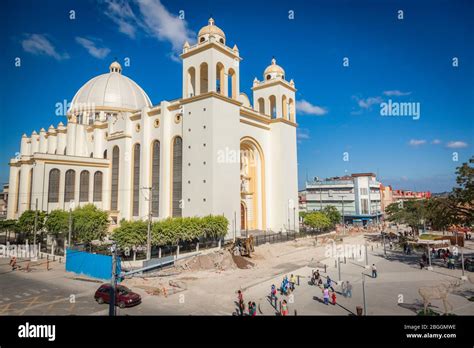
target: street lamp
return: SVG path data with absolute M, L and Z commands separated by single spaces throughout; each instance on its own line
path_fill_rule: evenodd
M 343 231 L 343 235 L 345 235 L 345 224 L 344 209 L 344 195 L 339 196 L 342 198 L 342 217 Z
M 367 314 L 366 296 L 365 294 L 365 277 L 366 275 L 363 271 L 362 274 L 362 288 L 363 298 L 364 316 L 368 315 Z
M 69 209 L 69 227 L 68 242 L 68 246 L 70 249 L 71 245 L 72 229 L 72 210 L 74 207 L 74 201 L 72 200 L 70 200 Z

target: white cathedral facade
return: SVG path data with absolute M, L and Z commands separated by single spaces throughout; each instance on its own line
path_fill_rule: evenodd
M 153 104 L 143 89 L 123 74 L 119 63 L 113 62 L 108 73 L 92 78 L 78 90 L 67 113 L 67 123 L 22 136 L 19 156 L 10 160 L 8 219 L 18 218 L 25 210 L 36 209 L 49 212 L 55 209 L 68 209 L 90 203 L 107 211 L 113 224 L 119 224 L 121 220 L 147 219 L 150 209 L 153 219 L 184 216 L 224 215 L 229 221 L 229 238 L 243 230 L 271 230 L 275 232 L 298 228 L 297 153 L 295 106 L 295 86 L 293 80 L 288 81 L 284 71 L 274 60 L 264 71 L 262 81 L 255 79 L 252 87 L 253 105 L 245 94 L 240 92 L 240 69 L 241 59 L 237 46 L 227 47 L 225 33 L 210 19 L 208 24 L 199 31 L 197 43 L 191 47 L 186 41 L 182 54 L 182 98 Z

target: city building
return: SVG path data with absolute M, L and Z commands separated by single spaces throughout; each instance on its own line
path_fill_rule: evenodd
M 405 201 L 422 199 L 426 199 L 431 198 L 431 192 L 429 191 L 424 191 L 416 192 L 418 191 L 400 190 L 393 190 L 393 200 L 394 202 Z
M 382 184 L 380 186 L 381 197 L 382 195 L 381 202 L 381 209 L 383 213 L 385 213 L 385 209 L 391 204 L 394 202 L 393 195 L 393 191 L 391 186 L 390 185 L 386 186 Z
M 3 188 L 1 192 L 0 193 L 0 220 L 2 219 L 6 219 L 7 217 L 8 197 L 9 185 L 7 184 L 3 184 Z
M 298 217 L 298 206 L 295 95 L 296 90 L 293 80 L 288 80 L 284 70 L 274 59 L 264 71 L 261 81 L 255 78 L 252 85 L 252 103 L 246 94 L 240 92 L 240 66 L 242 58 L 236 45 L 228 46 L 226 34 L 211 20 L 199 31 L 196 44 L 183 43 L 182 64 L 182 94 L 180 98 L 154 104 L 139 85 L 123 74 L 121 65 L 116 61 L 111 64 L 107 73 L 92 78 L 78 90 L 67 113 L 67 123 L 22 136 L 19 158 L 11 159 L 9 184 L 11 191 L 8 201 L 8 218 L 17 218 L 38 199 L 38 209 L 49 212 L 54 209 L 68 209 L 89 203 L 107 211 L 112 221 L 117 224 L 121 219 L 147 219 L 150 207 L 153 219 L 186 216 L 223 215 L 229 219 L 229 237 L 245 229 L 273 230 L 278 231 L 289 228 L 288 223 Z
M 381 204 L 380 184 L 373 173 L 358 173 L 348 176 L 328 178 L 323 180 L 316 178 L 314 181 L 306 183 L 306 211 L 318 211 L 323 209 L 328 206 L 335 206 L 343 216 L 346 223 L 360 224 L 364 225 L 379 221 L 382 215 Z

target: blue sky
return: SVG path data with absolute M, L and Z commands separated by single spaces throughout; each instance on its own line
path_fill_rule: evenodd
M 181 96 L 181 65 L 176 57 L 185 39 L 191 40 L 212 14 L 218 26 L 226 32 L 228 46 L 238 45 L 243 60 L 241 66 L 241 90 L 251 96 L 250 89 L 254 77 L 260 78 L 273 55 L 286 71 L 287 78 L 293 78 L 298 89 L 297 99 L 299 186 L 303 185 L 305 178 L 337 176 L 355 172 L 376 172 L 384 184 L 391 184 L 394 188 L 439 191 L 450 190 L 455 182 L 454 169 L 473 155 L 474 133 L 474 59 L 474 1 L 386 1 L 380 0 L 340 1 L 240 1 L 234 9 L 232 1 L 177 1 L 139 0 L 126 2 L 115 0 L 104 1 L 80 0 L 58 1 L 8 0 L 2 4 L 0 41 L 3 53 L 0 57 L 1 70 L 0 97 L 0 182 L 8 182 L 8 161 L 19 149 L 20 135 L 65 122 L 65 117 L 55 116 L 55 103 L 71 100 L 77 90 L 89 79 L 107 71 L 110 63 L 116 56 L 121 63 L 126 58 L 130 59 L 130 67 L 124 67 L 124 73 L 140 84 L 155 104 L 164 99 L 175 99 Z M 419 103 L 420 118 L 380 116 L 380 103 L 389 101 Z M 14 66 L 16 57 L 21 58 L 21 67 Z M 453 57 L 458 57 L 458 66 L 453 68 Z M 344 57 L 349 58 L 349 66 L 343 66 Z M 70 19 L 70 10 L 75 11 L 75 19 Z M 399 10 L 403 10 L 403 19 L 398 19 Z M 184 10 L 184 20 L 176 18 Z M 458 161 L 453 161 L 453 152 L 457 153 Z M 290 11 L 294 11 L 294 19 L 289 19 Z

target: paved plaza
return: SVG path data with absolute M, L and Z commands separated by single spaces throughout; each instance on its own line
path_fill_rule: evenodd
M 461 277 L 461 270 L 450 270 L 435 259 L 433 263 L 433 270 L 420 269 L 418 262 L 421 255 L 405 255 L 399 250 L 387 250 L 385 257 L 381 242 L 371 242 L 368 237 L 361 234 L 344 238 L 341 245 L 362 246 L 368 241 L 368 265 L 376 264 L 379 276 L 372 279 L 370 269 L 365 268 L 365 255 L 340 259 L 340 275 L 334 258 L 327 257 L 327 246 L 317 245 L 312 238 L 258 247 L 251 260 L 256 264 L 252 269 L 212 270 L 193 272 L 182 272 L 171 269 L 160 272 L 158 277 L 142 279 L 143 282 L 168 284 L 172 281 L 185 285 L 180 288 L 157 295 L 149 294 L 144 286 L 134 286 L 132 280 L 126 280 L 125 284 L 141 295 L 143 299 L 142 304 L 128 309 L 117 309 L 119 315 L 231 315 L 236 313 L 237 289 L 243 290 L 245 302 L 252 301 L 258 305 L 258 315 L 276 315 L 279 309 L 273 307 L 268 297 L 271 285 L 280 286 L 283 276 L 293 274 L 299 276 L 299 283 L 291 296 L 278 296 L 278 302 L 287 299 L 290 315 L 355 315 L 357 306 L 363 307 L 362 277 L 364 273 L 367 315 L 415 315 L 424 306 L 418 291 L 419 287 L 434 286 L 458 281 Z M 52 269 L 48 271 L 41 265 L 35 266 L 31 272 L 12 271 L 5 259 L 0 264 L 0 315 L 108 315 L 108 306 L 95 303 L 93 295 L 100 282 L 64 272 L 64 264 L 52 263 Z M 474 283 L 465 281 L 447 297 L 456 315 L 474 315 L 474 302 L 468 301 L 469 297 L 474 296 Z M 328 275 L 339 284 L 334 287 L 337 295 L 337 305 L 324 305 L 322 298 L 322 289 L 310 283 L 311 271 L 319 269 L 324 282 Z M 340 280 L 348 280 L 353 285 L 352 298 L 346 298 L 341 294 Z M 444 312 L 442 301 L 433 299 L 430 307 L 439 314 Z M 465 249 L 465 257 L 472 256 L 474 249 L 472 242 L 468 242 Z M 278 250 L 278 254 L 266 258 L 262 256 L 264 250 Z M 323 264 L 327 265 L 327 273 L 324 272 Z

